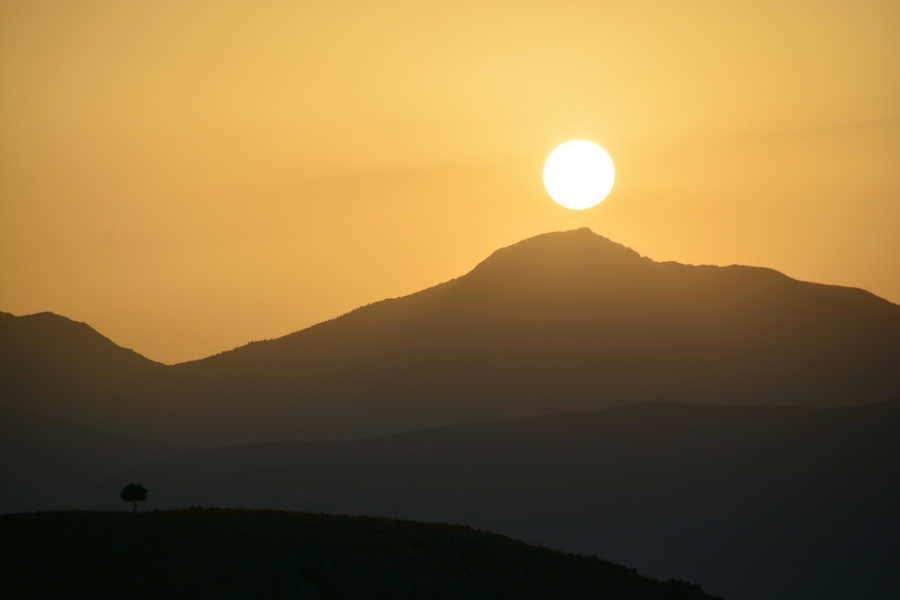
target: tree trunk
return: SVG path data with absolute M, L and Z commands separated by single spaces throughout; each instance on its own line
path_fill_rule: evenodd
M 137 501 L 133 501 L 134 508 L 133 509 L 133 513 L 136 513 L 137 503 Z

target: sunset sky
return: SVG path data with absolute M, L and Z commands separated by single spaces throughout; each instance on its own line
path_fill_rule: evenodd
M 703 264 L 768 266 L 798 279 L 863 288 L 900 304 L 900 7 L 896 0 L 635 2 L 245 1 L 0 0 L 0 310 L 22 315 L 47 310 L 90 324 L 119 344 L 166 363 L 195 359 L 255 340 L 281 336 L 377 300 L 404 295 L 463 274 L 496 249 L 536 234 L 586 226 L 653 259 Z M 551 201 L 540 179 L 545 158 L 558 144 L 573 139 L 591 140 L 606 149 L 616 166 L 616 183 L 606 201 L 586 211 L 567 210 Z

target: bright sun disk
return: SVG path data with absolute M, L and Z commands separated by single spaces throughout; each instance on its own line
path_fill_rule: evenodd
M 580 210 L 594 206 L 603 200 L 609 193 L 613 185 L 615 174 L 612 161 L 607 153 L 599 146 L 591 142 L 582 140 L 573 140 L 558 146 L 548 157 L 544 167 L 543 178 L 545 186 L 550 196 L 563 207 Z

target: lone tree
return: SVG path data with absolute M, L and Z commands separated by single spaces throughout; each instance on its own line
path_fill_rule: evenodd
M 136 512 L 137 506 L 137 502 L 146 500 L 148 494 L 147 489 L 141 485 L 133 483 L 130 483 L 124 487 L 119 496 L 126 502 L 132 502 L 134 505 L 133 512 Z

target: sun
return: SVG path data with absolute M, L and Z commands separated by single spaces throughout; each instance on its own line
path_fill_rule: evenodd
M 579 210 L 593 207 L 604 199 L 609 193 L 613 185 L 615 176 L 613 163 L 608 154 L 599 146 L 591 142 L 582 140 L 574 140 L 562 144 L 552 151 L 546 161 L 543 172 L 543 180 L 548 193 L 557 203 L 566 208 Z

